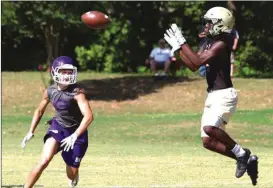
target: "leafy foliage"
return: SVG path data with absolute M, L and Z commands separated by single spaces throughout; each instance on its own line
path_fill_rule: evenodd
M 200 22 L 200 17 L 210 8 L 214 6 L 227 6 L 226 2 L 214 2 L 206 1 L 194 2 L 164 1 L 132 2 L 128 1 L 90 2 L 51 2 L 4 1 L 2 4 L 2 50 L 3 48 L 2 67 L 5 70 L 20 70 L 37 68 L 38 64 L 50 64 L 53 58 L 60 55 L 68 55 L 76 59 L 80 69 L 84 70 L 89 69 L 97 71 L 116 72 L 137 72 L 139 66 L 143 66 L 144 62 L 159 39 L 163 37 L 164 30 L 169 27 L 170 23 L 174 22 L 181 26 L 188 43 L 192 46 L 195 51 L 198 50 L 199 43 L 197 35 Z M 236 18 L 236 28 L 239 32 L 240 36 L 239 43 L 240 48 L 237 52 L 236 60 L 239 62 L 239 75 L 245 75 L 242 71 L 246 69 L 245 67 L 262 72 L 267 72 L 272 71 L 272 62 L 273 56 L 271 48 L 273 44 L 273 39 L 271 35 L 273 31 L 273 14 L 271 10 L 272 2 L 248 2 L 238 1 L 234 2 L 237 11 L 233 12 Z M 102 30 L 92 30 L 87 27 L 81 22 L 80 17 L 83 13 L 92 10 L 96 10 L 101 11 L 109 15 L 112 20 L 112 25 L 106 29 Z

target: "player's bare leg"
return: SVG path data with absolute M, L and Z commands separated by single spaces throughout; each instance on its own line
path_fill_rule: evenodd
M 66 165 L 66 168 L 67 176 L 70 180 L 74 180 L 78 175 L 79 170 L 77 169 L 79 168 L 76 168 Z
M 48 165 L 56 153 L 59 146 L 59 145 L 55 139 L 51 137 L 47 139 L 44 145 L 42 155 L 40 160 L 38 164 L 33 168 L 28 177 L 24 186 L 24 188 L 29 188 L 33 187 L 36 182 L 39 178 L 43 171 Z
M 66 166 L 67 177 L 68 177 L 70 181 L 69 182 L 69 186 L 71 187 L 75 187 L 77 185 L 79 178 L 79 168 L 75 168 L 67 165 Z
M 214 139 L 210 141 L 213 142 L 213 140 L 216 140 L 226 146 L 224 148 L 220 143 L 215 144 L 211 144 L 205 143 L 210 146 L 210 150 L 217 152 L 230 157 L 233 156 L 227 150 L 231 151 L 235 156 L 237 161 L 237 167 L 235 177 L 239 178 L 244 175 L 247 169 L 247 164 L 249 157 L 251 153 L 248 149 L 244 149 L 242 148 L 231 138 L 229 136 L 226 132 L 216 127 L 210 126 L 204 126 L 203 128 L 205 132 L 209 137 Z
M 202 138 L 203 146 L 207 149 L 213 151 L 226 156 L 236 160 L 237 159 L 235 155 L 230 151 L 232 150 L 227 149 L 227 146 L 220 142 L 220 141 L 213 138 L 208 137 L 204 137 Z
M 226 146 L 228 150 L 232 150 L 236 144 L 236 142 L 231 138 L 230 137 L 226 132 L 216 127 L 212 126 L 204 126 L 203 128 L 206 134 L 210 136 L 212 138 L 216 140 L 218 140 Z
M 167 61 L 164 63 L 164 67 L 163 76 L 165 76 L 169 70 L 170 64 L 171 66 L 171 61 L 169 61 L 171 60 Z

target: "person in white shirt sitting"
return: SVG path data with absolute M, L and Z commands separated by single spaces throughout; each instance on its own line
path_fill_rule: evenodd
M 153 49 L 150 55 L 149 61 L 148 62 L 154 75 L 155 76 L 159 76 L 159 73 L 156 71 L 159 69 L 163 69 L 161 76 L 166 76 L 167 71 L 168 72 L 172 61 L 176 61 L 176 60 L 173 53 L 172 55 L 171 52 L 170 48 L 165 47 L 165 41 L 164 39 L 160 39 L 158 43 L 159 46 Z

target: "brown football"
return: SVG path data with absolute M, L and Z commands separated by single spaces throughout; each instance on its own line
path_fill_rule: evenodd
M 81 20 L 89 27 L 95 29 L 102 29 L 107 27 L 110 23 L 111 22 L 108 16 L 105 14 L 101 12 L 97 11 L 90 11 L 85 13 L 81 16 Z

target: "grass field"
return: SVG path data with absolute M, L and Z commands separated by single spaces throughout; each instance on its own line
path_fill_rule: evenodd
M 89 147 L 81 166 L 79 187 L 212 187 L 230 188 L 237 187 L 253 187 L 247 174 L 239 179 L 235 178 L 235 161 L 208 151 L 202 148 L 200 137 L 200 119 L 206 94 L 206 84 L 204 79 L 196 78 L 187 79 L 181 78 L 174 80 L 155 82 L 148 76 L 142 75 L 98 74 L 85 72 L 79 74 L 79 81 L 87 86 L 91 106 L 95 115 L 95 119 L 89 129 Z M 44 117 L 36 130 L 35 138 L 30 141 L 24 150 L 19 146 L 29 127 L 33 113 L 41 98 L 42 85 L 40 73 L 34 72 L 22 72 L 18 73 L 2 72 L 2 187 L 18 187 L 23 184 L 30 170 L 39 160 L 43 143 L 42 139 L 47 127 L 43 123 L 54 115 L 53 107 L 49 106 Z M 273 128 L 273 79 L 240 79 L 234 78 L 234 84 L 239 94 L 239 101 L 238 110 L 227 127 L 227 131 L 241 146 L 249 148 L 260 157 L 258 187 L 273 187 Z M 37 187 L 67 187 L 67 180 L 65 172 L 65 166 L 59 153 L 46 169 L 37 183 Z

